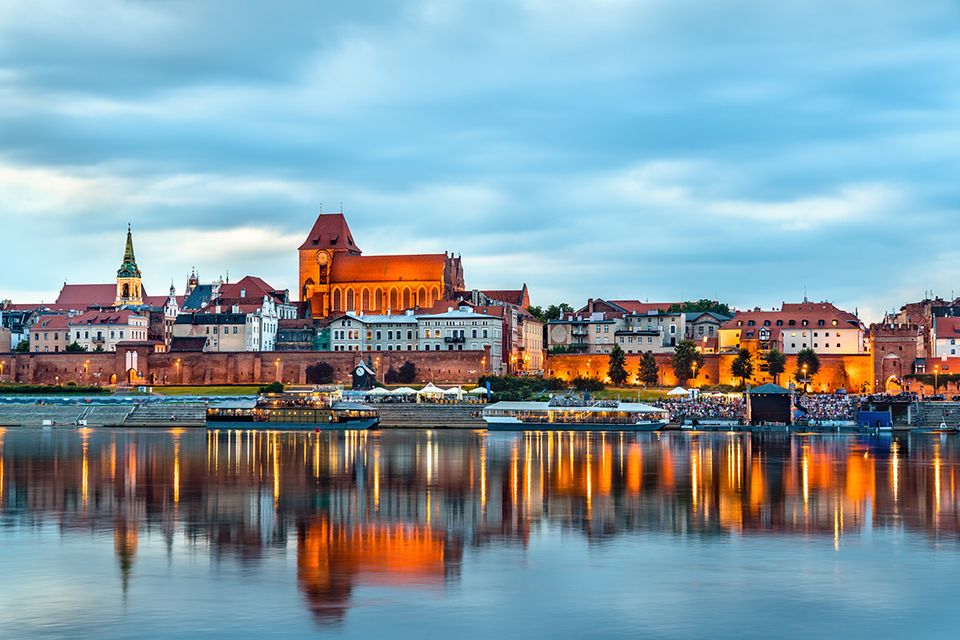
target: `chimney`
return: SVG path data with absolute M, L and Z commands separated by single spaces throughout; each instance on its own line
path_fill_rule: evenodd
M 593 298 L 589 298 L 587 304 L 587 312 L 592 313 L 594 309 L 594 300 Z

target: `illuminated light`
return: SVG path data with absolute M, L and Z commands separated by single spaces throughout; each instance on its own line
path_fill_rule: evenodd
M 802 473 L 802 491 L 804 507 L 804 515 L 806 516 L 808 507 L 809 497 L 809 470 L 808 445 L 804 444 L 801 463 Z
M 939 517 L 941 510 L 941 458 L 940 447 L 939 443 L 935 445 L 934 452 L 934 479 L 935 505 L 936 513 Z
M 179 436 L 176 436 L 174 442 L 174 457 L 173 480 L 173 500 L 175 505 L 179 503 L 180 495 L 180 445 Z
M 380 498 L 380 457 L 379 442 L 374 445 L 373 459 L 374 457 L 374 473 L 373 482 L 374 504 L 375 510 L 379 512 Z
M 891 447 L 891 479 L 894 504 L 897 504 L 899 499 L 899 443 L 894 442 Z

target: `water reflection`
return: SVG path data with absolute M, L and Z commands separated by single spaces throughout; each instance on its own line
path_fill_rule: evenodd
M 768 534 L 830 537 L 839 551 L 846 537 L 881 528 L 918 532 L 932 540 L 958 537 L 957 479 L 960 439 L 923 435 L 893 439 L 867 439 L 850 436 L 788 436 L 781 434 L 637 434 L 430 432 L 269 433 L 181 430 L 150 433 L 83 429 L 74 431 L 0 430 L 0 510 L 6 529 L 56 525 L 63 536 L 86 531 L 112 540 L 124 593 L 132 580 L 143 536 L 161 536 L 171 554 L 175 537 L 208 552 L 215 563 L 229 558 L 254 567 L 272 553 L 290 553 L 295 559 L 295 581 L 304 605 L 321 625 L 343 620 L 357 586 L 410 587 L 428 592 L 459 580 L 465 547 L 482 551 L 489 545 L 526 547 L 537 527 L 554 524 L 593 543 L 650 532 L 690 536 Z

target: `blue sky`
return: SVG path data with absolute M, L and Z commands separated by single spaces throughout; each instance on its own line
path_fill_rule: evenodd
M 180 290 L 193 264 L 203 279 L 252 273 L 296 290 L 296 250 L 318 211 L 343 208 L 365 253 L 456 251 L 463 254 L 468 286 L 503 289 L 529 283 L 535 303 L 580 302 L 589 296 L 666 300 L 715 296 L 740 307 L 768 307 L 804 296 L 834 301 L 871 319 L 931 289 L 942 295 L 960 294 L 960 4 L 954 0 L 888 1 L 517 0 L 510 2 L 163 2 L 0 2 L 0 217 L 5 227 L 0 297 L 22 302 L 52 299 L 62 282 L 111 281 L 122 255 L 125 224 L 132 221 L 147 289 L 162 293 L 173 279 Z

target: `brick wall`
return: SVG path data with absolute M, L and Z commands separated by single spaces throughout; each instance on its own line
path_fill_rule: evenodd
M 874 374 L 872 357 L 868 354 L 856 355 L 820 355 L 821 371 L 811 380 L 816 391 L 831 391 L 842 388 L 858 393 L 861 389 L 872 390 Z M 579 355 L 563 354 L 548 356 L 545 368 L 546 374 L 568 381 L 578 375 L 605 379 L 608 366 L 608 357 L 604 355 Z M 718 384 L 739 385 L 740 380 L 732 375 L 731 368 L 735 355 L 721 354 L 706 354 L 703 368 L 697 372 L 697 378 L 690 385 L 702 386 Z M 660 373 L 662 386 L 674 386 L 679 384 L 672 367 L 672 354 L 655 354 Z M 787 356 L 786 370 L 779 382 L 786 387 L 797 367 L 795 356 Z M 626 367 L 631 377 L 633 383 L 639 366 L 640 355 L 626 355 Z M 754 360 L 755 375 L 751 381 L 755 386 L 773 380 L 768 374 L 760 374 L 757 359 Z
M 292 384 L 306 384 L 306 367 L 325 361 L 333 367 L 335 381 L 350 385 L 352 372 L 362 354 L 347 352 L 178 353 L 150 353 L 148 346 L 128 349 L 138 352 L 139 371 L 143 384 L 188 384 L 192 385 L 263 384 L 278 380 Z M 122 382 L 127 379 L 125 348 L 115 353 L 0 354 L 3 380 L 35 384 L 52 384 L 73 381 L 79 384 L 95 384 L 99 372 L 101 384 L 109 384 L 112 379 Z M 416 365 L 418 382 L 457 383 L 474 383 L 483 373 L 483 367 L 489 365 L 489 355 L 483 351 L 433 352 L 390 352 L 362 353 L 363 359 L 372 358 L 380 380 L 390 367 L 399 368 L 408 360 Z

